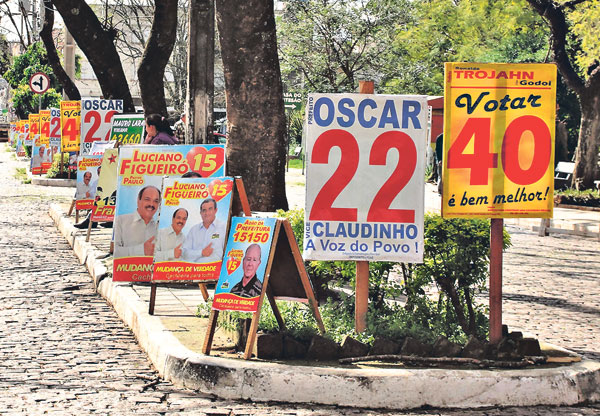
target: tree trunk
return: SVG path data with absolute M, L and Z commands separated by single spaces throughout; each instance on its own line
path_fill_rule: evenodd
M 68 75 L 62 66 L 56 49 L 52 35 L 52 32 L 54 24 L 54 10 L 51 0 L 44 0 L 43 4 L 45 8 L 44 20 L 40 33 L 40 37 L 45 46 L 49 63 L 52 68 L 54 74 L 63 88 L 69 100 L 80 100 L 81 96 L 77 87 Z
M 239 2 L 216 0 L 217 19 L 225 77 L 226 96 L 229 133 L 227 150 L 228 174 L 242 176 L 245 182 L 251 208 L 260 211 L 273 211 L 277 209 L 289 209 L 285 191 L 285 117 L 283 103 L 281 78 L 278 58 L 273 3 L 269 0 L 251 0 Z
M 164 84 L 164 73 L 175 43 L 177 23 L 177 0 L 155 0 L 155 10 L 150 35 L 141 61 L 137 71 L 143 107 L 146 114 L 155 113 L 167 117 L 167 109 Z
M 53 4 L 61 15 L 66 26 L 80 48 L 86 56 L 95 73 L 105 99 L 122 99 L 125 112 L 134 112 L 135 109 L 129 88 L 120 60 L 113 41 L 116 32 L 105 30 L 92 9 L 82 0 L 52 0 Z
M 600 150 L 600 82 L 596 82 L 595 85 L 588 86 L 584 94 L 580 95 L 581 110 L 582 116 L 581 120 L 578 144 L 575 155 L 575 168 L 572 181 L 572 186 L 581 189 L 589 189 L 594 187 L 594 180 L 600 179 L 598 163 L 598 154 Z M 595 78 L 600 81 L 600 78 Z

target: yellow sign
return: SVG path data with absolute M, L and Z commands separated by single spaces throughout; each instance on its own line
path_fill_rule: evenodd
M 69 152 L 79 151 L 80 145 L 80 123 L 81 101 L 61 101 L 60 104 L 61 131 L 62 151 Z
M 29 131 L 30 139 L 32 142 L 34 146 L 39 146 L 39 124 L 40 118 L 39 114 L 29 114 L 28 118 L 29 122 Z
M 553 202 L 554 150 L 556 97 L 556 68 L 554 64 L 501 64 L 445 63 L 443 186 L 442 213 L 444 217 L 476 217 L 483 218 L 528 217 L 552 218 Z
M 39 141 L 40 145 L 48 146 L 49 144 L 50 125 L 51 115 L 51 110 L 40 110 L 39 114 L 40 118 L 40 136 Z

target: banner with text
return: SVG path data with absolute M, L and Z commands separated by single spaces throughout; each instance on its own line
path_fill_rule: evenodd
M 443 171 L 443 192 L 442 213 L 444 217 L 479 217 L 494 218 L 517 217 L 552 218 L 553 206 L 554 149 L 556 100 L 556 66 L 552 64 L 501 64 L 445 63 L 445 113 Z
M 120 147 L 117 177 L 117 199 L 114 230 L 114 244 L 113 281 L 151 281 L 151 275 L 154 249 L 158 225 L 156 216 L 161 200 L 161 187 L 164 176 L 181 177 L 191 172 L 203 177 L 216 176 L 224 176 L 225 166 L 224 145 L 141 145 Z
M 117 114 L 112 117 L 112 121 L 110 135 L 110 141 L 116 141 L 122 144 L 141 144 L 143 141 L 145 125 L 144 114 Z
M 76 192 L 76 209 L 81 210 L 87 210 L 93 208 L 100 177 L 102 159 L 103 155 L 86 155 L 78 157 Z
M 233 178 L 172 178 L 164 178 L 157 236 L 155 241 L 154 262 L 152 281 L 214 281 L 218 279 L 221 267 L 228 223 L 233 185 Z
M 80 151 L 82 155 L 90 154 L 92 143 L 99 141 L 105 142 L 109 141 L 112 119 L 115 114 L 122 113 L 123 109 L 123 100 L 113 100 L 95 98 L 91 99 L 81 99 L 81 149 Z
M 65 152 L 78 152 L 80 147 L 80 115 L 81 101 L 60 101 L 60 108 L 61 133 L 62 151 Z
M 218 310 L 257 312 L 258 304 L 263 288 L 264 277 L 270 254 L 277 218 L 233 217 L 223 260 L 223 266 L 216 286 L 212 308 Z
M 312 94 L 308 96 L 307 115 L 307 154 L 306 202 L 303 258 L 314 260 L 348 260 L 421 262 L 423 254 L 424 189 L 425 149 L 427 141 L 427 101 L 425 96 L 397 96 L 354 94 Z

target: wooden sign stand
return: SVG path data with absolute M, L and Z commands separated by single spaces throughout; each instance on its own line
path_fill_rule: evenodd
M 251 216 L 251 211 L 244 185 L 241 177 L 235 177 L 232 197 L 232 209 L 233 213 L 237 212 L 235 207 L 241 207 L 244 216 Z M 157 287 L 157 283 L 151 282 L 151 287 L 149 303 L 149 308 L 148 312 L 150 316 L 154 314 Z M 202 295 L 205 302 L 209 299 L 209 295 L 206 284 L 209 283 L 217 283 L 211 280 L 198 283 Z
M 368 299 L 369 293 L 369 261 L 356 261 L 356 272 L 355 295 L 355 329 L 356 333 L 365 332 L 367 325 Z M 374 81 L 359 81 L 359 94 L 374 94 Z
M 270 253 L 265 273 L 262 291 L 258 303 L 257 311 L 253 313 L 244 353 L 243 359 L 250 359 L 256 338 L 262 304 L 266 294 L 276 319 L 281 330 L 285 330 L 285 324 L 276 303 L 277 299 L 293 300 L 308 303 L 322 335 L 326 332 L 318 309 L 318 305 L 291 226 L 287 219 L 279 219 L 276 224 Z M 214 335 L 220 310 L 212 309 L 209 318 L 207 330 L 202 349 L 202 353 L 209 355 L 211 350 Z

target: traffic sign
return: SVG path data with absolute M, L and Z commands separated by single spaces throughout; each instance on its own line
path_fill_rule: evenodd
M 39 72 L 32 75 L 29 80 L 29 84 L 31 91 L 37 94 L 43 94 L 49 89 L 50 85 L 50 78 L 44 73 Z

